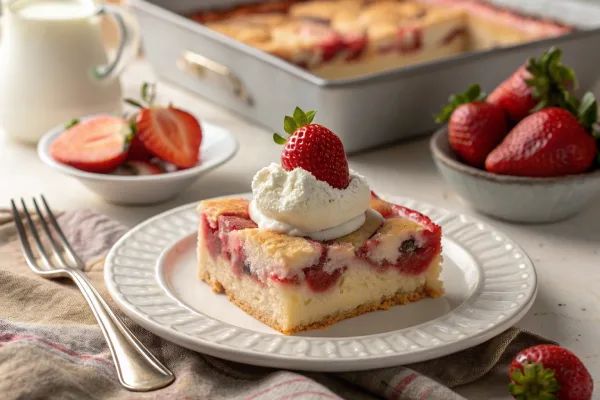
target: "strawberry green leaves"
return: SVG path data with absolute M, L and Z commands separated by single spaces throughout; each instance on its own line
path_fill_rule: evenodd
M 456 95 L 451 95 L 448 100 L 449 104 L 445 106 L 441 113 L 434 117 L 437 123 L 442 123 L 447 122 L 454 111 L 457 107 L 463 104 L 485 100 L 486 94 L 482 92 L 479 84 L 472 84 L 464 93 Z
M 535 363 L 526 363 L 523 367 L 523 371 L 516 369 L 512 375 L 513 382 L 509 384 L 509 392 L 517 399 L 529 399 L 531 394 L 535 393 L 541 399 L 556 399 L 555 394 L 561 389 L 555 377 L 555 371 L 551 369 L 545 369 L 541 364 Z
M 574 71 L 561 63 L 562 52 L 559 48 L 552 47 L 542 55 L 539 59 L 529 58 L 526 68 L 528 72 L 533 76 L 529 79 L 525 79 L 525 83 L 532 88 L 531 91 L 532 97 L 539 102 L 530 112 L 533 113 L 547 107 L 554 106 L 566 109 L 576 115 L 578 104 L 578 99 L 569 93 L 568 87 L 576 88 L 577 84 L 576 77 Z
M 578 106 L 577 113 L 580 123 L 587 129 L 585 130 L 591 131 L 593 126 L 597 121 L 598 117 L 597 102 L 594 95 L 590 92 L 586 92 L 582 98 L 581 102 Z
M 286 143 L 286 139 L 285 139 L 276 133 L 274 133 L 273 136 L 274 142 L 280 145 L 284 145 Z
M 583 96 L 577 111 L 579 120 L 588 132 L 589 131 L 596 141 L 598 149 L 600 149 L 600 132 L 597 127 L 598 111 L 597 102 L 594 95 L 590 92 L 586 92 Z M 600 151 L 598 151 L 595 162 L 600 167 Z
M 301 127 L 311 124 L 315 116 L 316 111 L 311 111 L 305 112 L 297 106 L 293 112 L 293 116 L 284 116 L 284 131 L 289 135 L 293 135 L 296 130 Z M 278 144 L 283 145 L 286 143 L 287 139 L 286 139 L 277 133 L 273 133 L 273 140 Z
M 285 116 L 284 119 L 284 131 L 290 135 L 297 129 L 299 124 L 296 121 L 296 120 L 289 116 Z

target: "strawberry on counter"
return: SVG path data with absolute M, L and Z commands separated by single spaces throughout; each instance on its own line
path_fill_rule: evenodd
M 509 386 L 509 390 L 513 397 L 520 400 L 591 400 L 594 386 L 592 376 L 575 354 L 568 350 L 554 345 L 537 345 L 524 350 L 517 354 L 510 366 L 509 374 L 511 382 Z
M 555 48 L 551 48 L 538 59 L 532 58 L 492 91 L 488 97 L 487 101 L 504 109 L 513 121 L 517 122 L 524 118 L 531 113 L 546 107 L 554 106 L 564 108 L 568 108 L 568 96 L 565 96 L 570 86 L 575 86 L 576 80 L 573 70 L 561 64 L 562 50 Z
M 496 105 L 488 103 L 478 84 L 474 84 L 467 89 L 465 93 L 451 96 L 448 104 L 436 118 L 436 122 L 448 122 L 448 135 L 450 145 L 459 156 L 468 164 L 475 167 L 483 167 L 487 156 L 502 140 L 508 132 L 508 127 L 506 114 L 502 108 Z

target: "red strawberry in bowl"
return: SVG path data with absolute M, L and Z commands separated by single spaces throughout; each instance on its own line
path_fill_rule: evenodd
M 575 117 L 572 113 L 565 109 L 556 107 L 545 108 L 527 117 L 515 126 L 499 146 L 490 153 L 486 160 L 485 165 L 488 172 L 499 174 L 532 177 L 553 177 L 586 172 L 591 168 L 598 153 L 598 148 L 595 140 L 591 133 L 592 128 L 597 119 L 597 105 L 596 101 L 591 93 L 586 93 L 578 110 L 579 118 Z
M 513 397 L 520 400 L 554 400 L 591 400 L 594 386 L 592 377 L 584 365 L 575 354 L 568 350 L 554 345 L 537 345 L 524 350 L 517 354 L 510 366 L 510 381 L 509 390 Z
M 296 106 L 293 116 L 284 116 L 284 129 L 290 136 L 287 140 L 275 132 L 274 137 L 275 142 L 284 145 L 281 157 L 281 165 L 286 171 L 291 171 L 297 168 L 302 168 L 309 172 L 319 180 L 326 182 L 333 187 L 339 189 L 345 189 L 350 182 L 349 169 L 342 142 L 332 131 L 321 125 L 312 123 L 316 112 L 312 111 L 305 112 Z
M 450 145 L 460 158 L 470 165 L 476 167 L 483 167 L 487 156 L 502 140 L 508 132 L 508 126 L 505 112 L 501 107 L 488 103 L 478 84 L 474 84 L 462 94 L 450 96 L 449 103 L 436 118 L 436 122 L 448 122 L 448 138 Z
M 569 68 L 561 64 L 562 50 L 555 48 L 551 48 L 538 59 L 531 58 L 493 91 L 488 96 L 487 101 L 504 109 L 513 121 L 517 122 L 524 118 L 531 113 L 546 107 L 554 106 L 564 108 L 569 108 L 568 92 L 569 86 L 575 86 L 576 80 L 574 72 Z
M 166 107 L 154 105 L 155 94 L 155 85 L 143 84 L 141 96 L 144 104 L 130 99 L 125 100 L 130 104 L 140 108 L 135 119 L 136 135 L 136 159 L 145 160 L 147 156 L 146 152 L 153 155 L 182 169 L 193 167 L 199 162 L 200 148 L 202 141 L 202 129 L 197 119 L 188 112 L 170 105 Z
M 74 120 L 68 125 L 66 130 L 49 146 L 49 154 L 57 161 L 83 171 L 98 173 L 108 173 L 114 170 L 125 161 L 127 157 L 133 133 L 129 122 L 123 118 L 107 115 L 97 117 L 81 122 Z
M 144 145 L 140 140 L 138 135 L 135 135 L 132 139 L 127 160 L 134 161 L 147 161 L 153 158 L 154 156 Z

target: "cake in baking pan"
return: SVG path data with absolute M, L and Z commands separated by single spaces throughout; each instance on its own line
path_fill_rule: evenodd
M 309 1 L 284 1 L 241 6 L 228 10 L 195 13 L 192 18 L 213 30 L 307 69 L 319 76 L 329 79 L 339 79 L 350 78 L 448 57 L 472 51 L 512 45 L 543 38 L 562 35 L 572 31 L 572 27 L 553 22 L 520 15 L 512 11 L 501 9 L 479 0 L 429 0 L 409 1 L 387 0 L 313 0 Z

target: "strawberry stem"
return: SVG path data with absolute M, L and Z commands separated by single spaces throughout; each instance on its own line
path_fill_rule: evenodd
M 555 371 L 551 369 L 545 369 L 542 364 L 527 362 L 523 364 L 522 369 L 515 369 L 511 376 L 512 381 L 509 385 L 509 390 L 515 399 L 520 400 L 533 400 L 537 399 L 544 400 L 557 400 L 555 393 L 559 391 L 560 387 L 555 377 Z
M 316 114 L 316 111 L 311 111 L 305 112 L 297 106 L 293 112 L 293 116 L 284 116 L 284 131 L 289 135 L 293 135 L 296 130 L 301 127 L 311 124 Z M 285 144 L 287 140 L 283 137 L 277 133 L 274 132 L 273 139 L 276 143 L 281 145 Z
M 452 114 L 457 107 L 463 104 L 485 100 L 486 94 L 482 92 L 479 84 L 471 84 L 464 93 L 456 95 L 452 95 L 449 97 L 448 104 L 444 108 L 440 114 L 434 116 L 437 123 L 441 123 L 448 122 Z
M 149 106 L 153 106 L 156 95 L 156 83 L 150 84 L 146 82 L 144 82 L 141 88 L 141 97 L 144 102 Z
M 123 100 L 125 101 L 125 102 L 133 106 L 137 107 L 141 109 L 145 108 L 144 107 L 142 104 L 135 100 L 128 98 L 127 98 Z
M 129 104 L 133 106 L 137 107 L 141 109 L 148 107 L 153 107 L 156 96 L 156 83 L 149 84 L 151 83 L 144 82 L 141 87 L 140 95 L 142 102 L 129 98 L 125 98 L 124 101 Z M 169 107 L 173 106 L 169 102 Z

